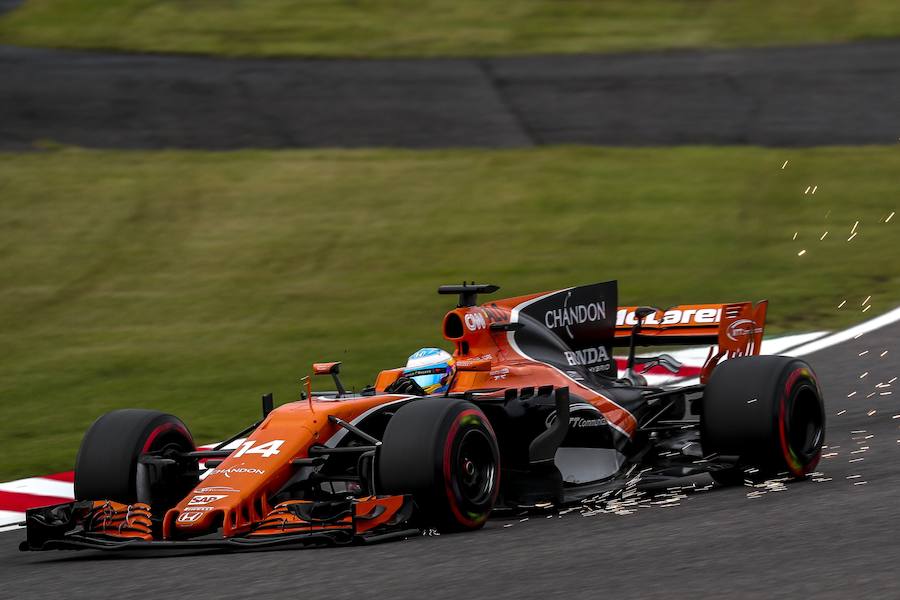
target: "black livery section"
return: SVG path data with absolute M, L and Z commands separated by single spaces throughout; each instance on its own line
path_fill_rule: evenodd
M 525 326 L 512 333 L 516 345 L 529 358 L 552 365 L 564 371 L 578 373 L 582 378 L 588 377 L 587 373 L 615 377 L 616 367 L 612 355 L 617 305 L 617 283 L 613 281 L 576 287 L 551 294 L 530 303 L 519 311 L 518 322 Z

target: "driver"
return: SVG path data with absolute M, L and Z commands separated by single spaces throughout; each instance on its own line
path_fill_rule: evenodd
M 447 390 L 453 376 L 455 359 L 447 352 L 438 348 L 422 348 L 410 356 L 400 377 L 385 390 L 390 393 L 406 393 L 416 395 L 424 395 L 440 393 Z

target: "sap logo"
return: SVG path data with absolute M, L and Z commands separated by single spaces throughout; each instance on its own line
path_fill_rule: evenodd
M 201 519 L 204 513 L 202 512 L 184 512 L 179 515 L 177 521 L 181 523 L 193 523 Z
M 564 307 L 545 311 L 544 321 L 547 328 L 552 329 L 564 327 L 571 333 L 568 328 L 572 325 L 594 322 L 606 319 L 606 308 L 605 301 Z
M 718 324 L 721 318 L 721 309 L 706 308 L 704 309 L 671 309 L 664 312 L 661 319 L 658 318 L 659 313 L 649 315 L 644 319 L 643 324 L 648 325 L 673 325 L 704 324 Z M 617 313 L 617 326 L 634 325 L 638 323 L 634 312 L 626 309 L 620 309 Z
M 570 366 L 602 364 L 610 362 L 610 358 L 605 347 L 593 347 L 574 351 L 568 351 L 564 352 L 565 358 Z
M 486 320 L 483 314 L 479 312 L 465 313 L 464 320 L 467 327 L 470 331 L 475 331 L 480 329 L 484 329 L 488 326 Z
M 726 336 L 732 341 L 738 341 L 738 338 L 756 334 L 763 332 L 763 328 L 758 327 L 755 321 L 747 319 L 740 319 L 729 324 L 726 330 Z
M 202 505 L 209 504 L 226 497 L 228 497 L 224 495 L 194 495 L 188 503 L 188 505 Z

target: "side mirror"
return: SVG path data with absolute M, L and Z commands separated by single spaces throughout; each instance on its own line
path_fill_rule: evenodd
M 325 363 L 314 363 L 312 364 L 314 374 L 317 375 L 338 374 L 340 372 L 340 368 L 341 362 L 327 362 Z
M 346 390 L 342 384 L 339 377 L 341 362 L 328 362 L 324 363 L 313 363 L 313 371 L 315 375 L 331 375 L 335 384 L 339 399 L 340 397 L 346 396 Z

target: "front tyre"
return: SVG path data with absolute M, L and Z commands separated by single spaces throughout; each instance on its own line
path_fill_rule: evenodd
M 388 423 L 377 459 L 377 488 L 379 493 L 412 494 L 423 526 L 437 528 L 442 531 L 474 530 L 483 526 L 498 498 L 500 469 L 498 445 L 493 430 L 483 413 L 475 405 L 459 399 L 441 398 L 428 398 L 413 401 L 401 407 Z
M 715 480 L 725 485 L 739 483 L 744 479 L 743 470 L 757 469 L 751 479 L 767 478 L 784 472 L 794 478 L 802 478 L 815 469 L 820 459 L 824 439 L 825 417 L 823 401 L 815 374 L 806 362 L 792 357 L 774 356 L 751 356 L 728 360 L 716 367 L 704 392 L 701 422 L 701 438 L 704 454 L 739 456 L 738 467 L 731 470 L 710 472 Z
M 152 452 L 164 455 L 169 451 L 174 455 L 194 451 L 195 447 L 191 434 L 181 420 L 174 416 L 157 411 L 138 409 L 124 409 L 110 412 L 97 419 L 85 434 L 76 458 L 74 490 L 76 500 L 110 500 L 126 504 L 138 502 L 137 466 L 140 455 Z M 179 463 L 148 469 L 149 487 L 146 494 L 155 514 L 162 514 L 183 498 L 197 484 L 196 463 Z

